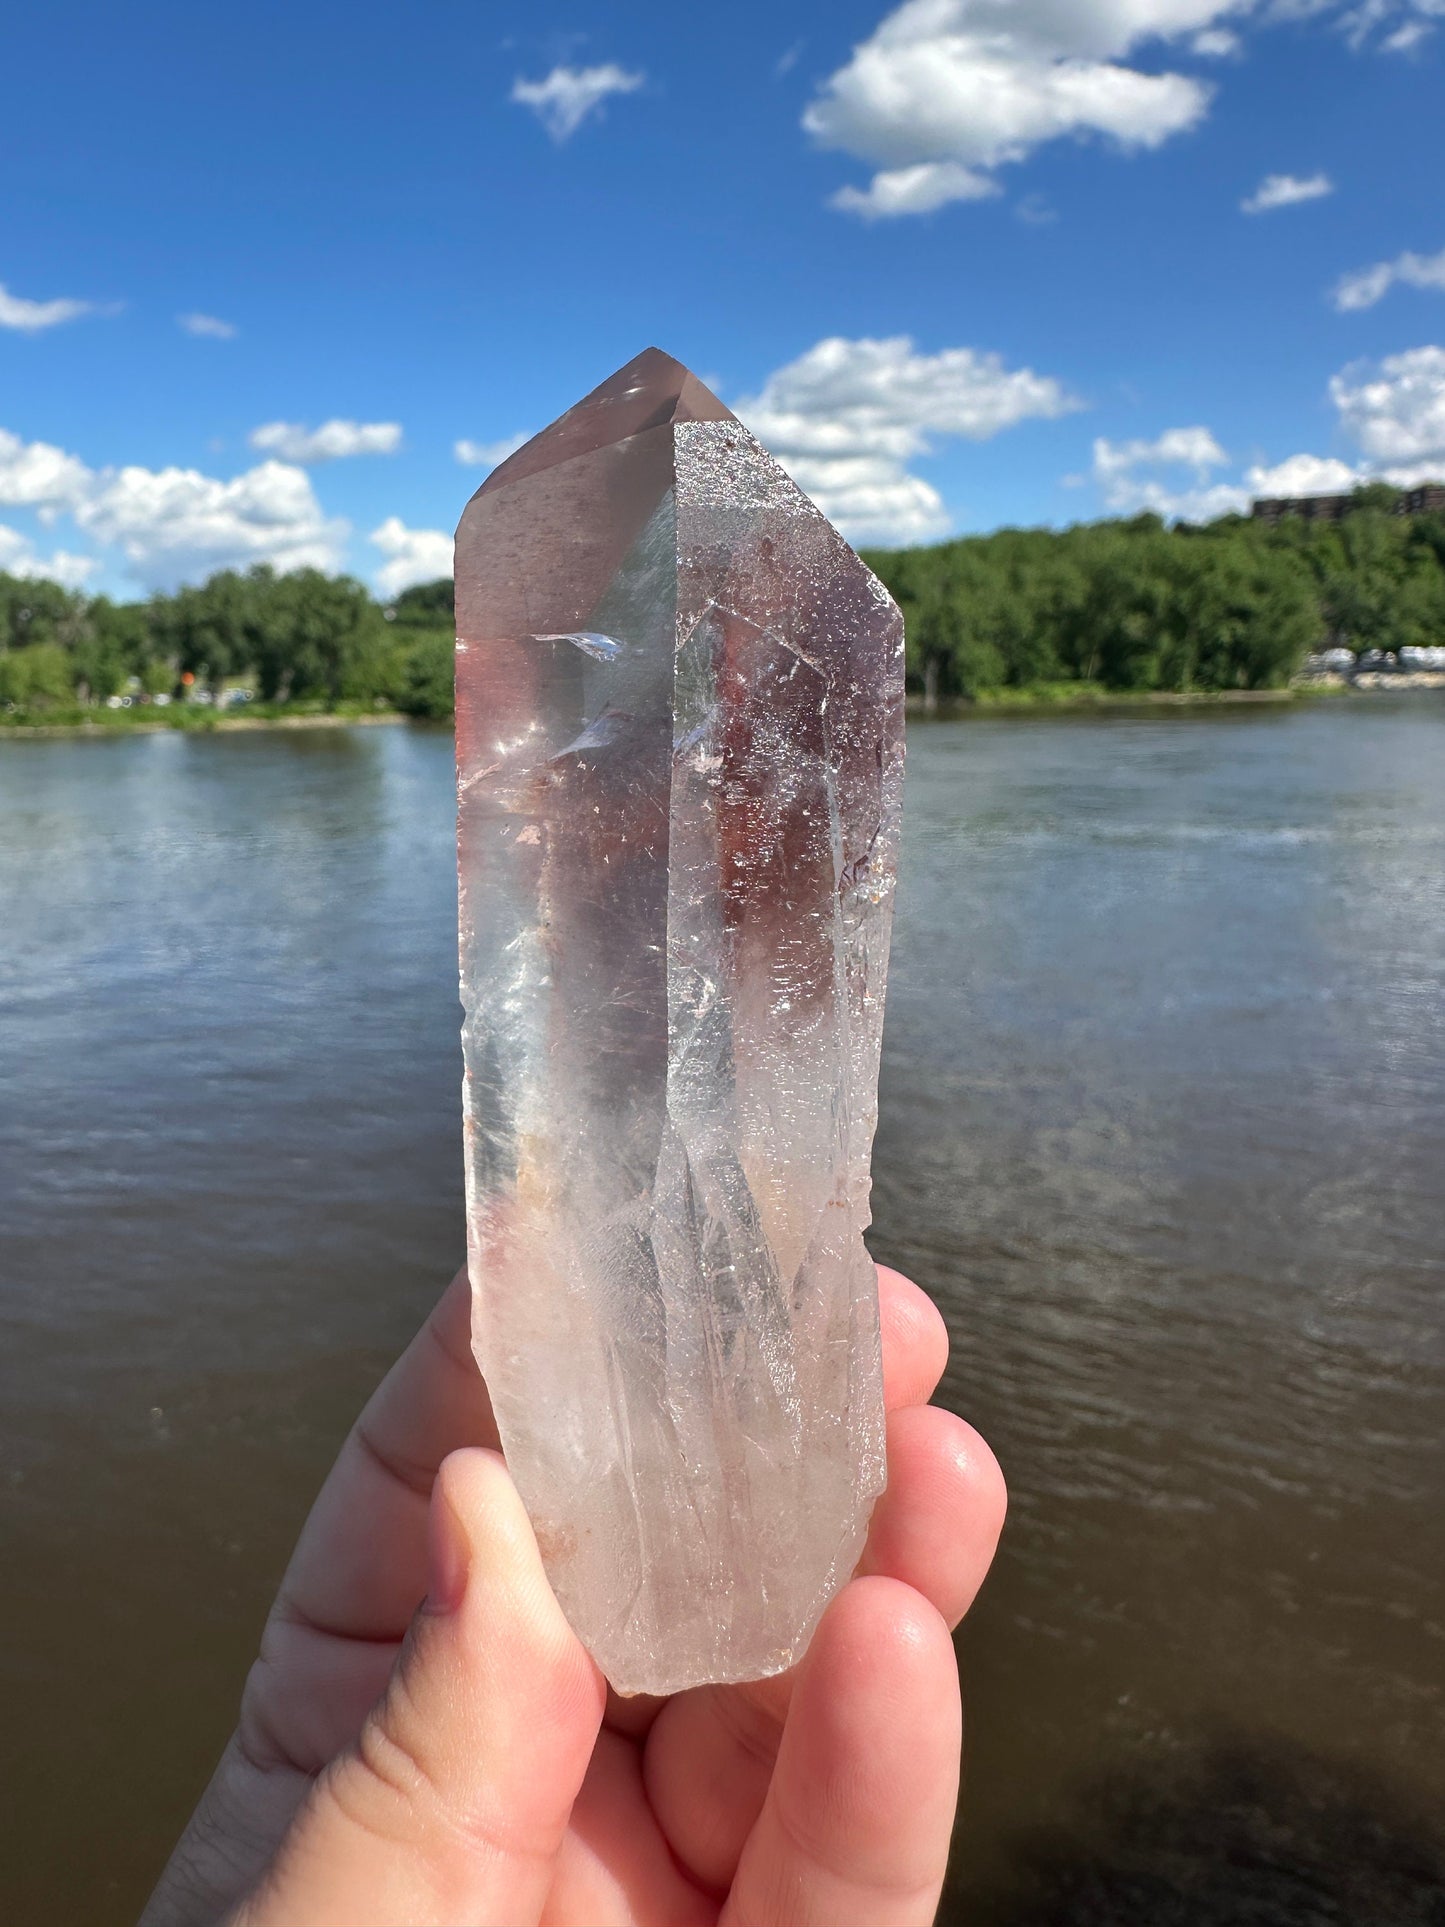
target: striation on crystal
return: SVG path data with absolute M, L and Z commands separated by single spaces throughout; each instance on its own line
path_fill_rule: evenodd
M 475 1343 L 509 1461 L 567 1616 L 616 1689 L 653 1693 L 769 1675 L 799 1659 L 826 1604 L 854 1568 L 885 1473 L 876 1276 L 863 1243 L 901 799 L 903 675 L 901 616 L 875 577 L 739 421 L 682 365 L 650 348 L 498 467 L 465 509 L 456 544 L 459 849 L 469 1245 Z

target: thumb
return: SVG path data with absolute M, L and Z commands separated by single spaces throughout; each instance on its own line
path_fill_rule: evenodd
M 381 1700 L 368 1717 L 356 1745 L 332 1763 L 313 1788 L 259 1890 L 241 1910 L 235 1927 L 393 1927 L 404 1921 L 451 1927 L 478 1920 L 528 1927 L 539 1919 L 563 1836 L 598 1733 L 606 1688 L 552 1595 L 525 1511 L 499 1455 L 472 1448 L 452 1454 L 437 1473 L 429 1516 L 431 1586 Z

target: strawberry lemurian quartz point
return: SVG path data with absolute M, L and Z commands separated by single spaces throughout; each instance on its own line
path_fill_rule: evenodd
M 871 572 L 740 422 L 680 363 L 649 349 L 499 466 L 466 507 L 456 541 L 459 846 L 466 1154 L 474 1342 L 507 1453 L 563 1609 L 616 1689 L 652 1693 L 771 1675 L 799 1659 L 824 1607 L 855 1566 L 885 1473 L 876 1275 L 863 1243 L 901 800 L 903 648 L 900 614 Z

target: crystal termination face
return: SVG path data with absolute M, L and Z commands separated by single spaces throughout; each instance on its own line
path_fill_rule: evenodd
M 460 906 L 469 1240 L 476 1354 L 489 1387 L 506 1453 L 568 1619 L 619 1691 L 659 1693 L 777 1673 L 799 1659 L 826 1604 L 854 1568 L 885 1473 L 876 1278 L 864 1241 L 902 782 L 903 622 L 880 583 L 745 428 L 683 366 L 649 349 L 496 469 L 465 510 L 456 546 Z

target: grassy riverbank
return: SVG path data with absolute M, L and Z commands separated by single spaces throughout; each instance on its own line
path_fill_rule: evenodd
M 275 729 L 391 724 L 419 720 L 394 709 L 358 702 L 330 708 L 314 703 L 258 703 L 220 710 L 197 704 L 146 705 L 123 709 L 76 705 L 0 711 L 0 737 L 43 736 L 117 737 L 166 731 L 206 734 Z M 1296 704 L 1346 696 L 1353 692 L 1342 682 L 1313 682 L 1282 689 L 1168 692 L 1113 691 L 1097 683 L 1051 682 L 1031 686 L 982 691 L 973 699 L 945 698 L 932 706 L 913 694 L 907 701 L 911 716 L 1023 715 L 1072 710 L 1149 710 Z
M 1008 713 L 1026 714 L 1064 710 L 1142 710 L 1270 705 L 1277 706 L 1344 696 L 1350 693 L 1344 683 L 1314 683 L 1258 690 L 1123 691 L 1088 682 L 1051 682 L 979 691 L 974 698 L 944 698 L 931 707 L 919 696 L 908 697 L 909 714 L 953 716 Z
M 199 704 L 177 703 L 166 706 L 147 705 L 115 710 L 103 706 L 63 705 L 0 711 L 0 734 L 56 736 L 125 736 L 171 730 L 194 735 L 273 729 L 392 724 L 410 720 L 397 710 L 368 703 L 341 704 L 332 709 L 316 703 L 258 703 L 224 710 Z

